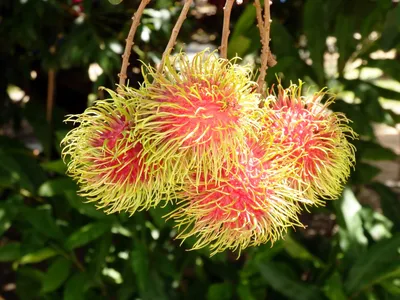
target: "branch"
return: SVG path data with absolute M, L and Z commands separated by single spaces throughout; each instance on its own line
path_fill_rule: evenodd
M 263 86 L 260 78 L 264 78 L 266 73 L 266 71 L 263 67 L 267 58 L 264 51 L 265 45 L 265 25 L 262 14 L 262 10 L 260 2 L 260 0 L 255 0 L 254 7 L 255 5 L 256 11 L 257 25 L 259 29 L 262 48 L 260 57 L 261 59 L 261 64 L 259 76 L 257 80 L 258 85 L 257 92 L 261 93 Z
M 142 0 L 137 10 L 132 17 L 132 22 L 128 36 L 126 40 L 126 44 L 125 48 L 124 53 L 122 56 L 122 61 L 121 70 L 119 74 L 118 73 L 119 79 L 119 86 L 124 86 L 126 81 L 127 75 L 127 69 L 129 65 L 129 59 L 133 45 L 133 41 L 138 25 L 139 27 L 141 17 L 145 8 L 151 0 Z
M 52 120 L 53 109 L 54 103 L 55 80 L 55 70 L 52 68 L 50 68 L 48 72 L 48 78 L 47 95 L 47 99 L 46 118 L 49 124 L 51 124 Z
M 178 19 L 174 27 L 169 41 L 163 53 L 161 62 L 157 71 L 160 73 L 162 71 L 167 55 L 169 55 L 176 43 L 176 40 L 180 30 L 183 23 L 186 18 L 188 12 L 193 1 L 194 0 L 186 0 L 186 1 Z
M 223 28 L 221 45 L 220 49 L 221 55 L 221 57 L 226 59 L 227 57 L 228 39 L 230 32 L 229 28 L 231 11 L 233 6 L 234 0 L 226 0 L 226 3 L 224 7 L 224 13 Z
M 262 93 L 263 90 L 265 77 L 267 73 L 268 66 L 272 66 L 276 64 L 276 60 L 275 59 L 270 52 L 269 44 L 270 38 L 270 25 L 271 21 L 270 14 L 270 6 L 272 3 L 272 1 L 266 0 L 264 2 L 264 21 L 262 18 L 262 14 L 260 2 L 259 0 L 255 0 L 256 13 L 258 25 L 260 32 L 261 41 L 262 45 L 261 58 L 261 64 L 259 76 L 257 81 L 258 85 L 258 92 Z

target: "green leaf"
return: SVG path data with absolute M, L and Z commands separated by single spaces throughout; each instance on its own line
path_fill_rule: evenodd
M 273 244 L 273 247 L 270 245 L 259 246 L 255 252 L 255 256 L 254 259 L 250 259 L 246 261 L 246 263 L 241 271 L 241 278 L 248 278 L 254 275 L 259 273 L 258 264 L 267 262 L 271 260 L 280 253 L 283 252 L 284 246 L 284 241 L 280 240 Z
M 345 112 L 346 116 L 353 121 L 349 124 L 353 129 L 353 130 L 359 134 L 359 135 L 368 137 L 373 139 L 375 136 L 373 129 L 370 123 L 365 121 L 365 113 L 363 112 L 360 104 L 354 104 L 346 103 L 345 101 L 338 99 L 332 106 L 333 110 L 341 112 Z
M 17 268 L 16 274 L 17 278 L 16 279 L 16 283 L 17 287 L 16 292 L 18 296 L 18 299 L 25 300 L 37 299 L 41 299 L 39 296 L 42 281 L 44 277 L 44 273 L 36 268 L 27 267 Z
M 249 284 L 240 283 L 237 288 L 237 293 L 239 297 L 240 300 L 254 300 L 258 299 L 253 295 L 253 287 Z
M 108 0 L 112 5 L 116 5 L 120 4 L 123 0 Z
M 340 80 L 344 85 L 344 89 L 349 90 L 356 90 L 359 85 L 367 85 L 371 88 L 374 89 L 378 92 L 379 96 L 387 99 L 394 100 L 400 100 L 400 92 L 399 92 L 381 87 L 378 86 L 370 82 L 361 80 L 359 79 L 355 79 L 351 80 L 340 78 Z
M 47 179 L 46 175 L 40 166 L 38 162 L 37 158 L 30 154 L 29 155 L 13 154 L 14 159 L 17 161 L 25 175 L 27 176 L 32 183 L 35 189 L 36 189 Z
M 67 281 L 67 282 L 64 289 L 63 298 L 65 300 L 86 300 L 85 295 L 85 290 L 86 292 L 88 286 L 89 278 L 88 274 L 84 273 L 78 273 L 74 275 Z
M 392 238 L 381 241 L 374 245 L 366 252 L 358 255 L 358 258 L 351 268 L 345 282 L 345 286 L 347 291 L 352 294 L 367 288 L 386 279 L 391 278 L 400 277 L 400 235 L 398 234 Z
M 355 19 L 353 15 L 348 13 L 340 12 L 336 14 L 335 31 L 334 35 L 336 36 L 337 40 L 336 46 L 337 46 L 339 54 L 338 67 L 339 74 L 342 75 L 347 62 L 356 48 L 356 42 L 353 37 L 353 33 L 356 32 L 356 23 Z
M 353 176 L 352 177 L 352 182 L 358 184 L 367 184 L 371 182 L 381 171 L 382 170 L 377 167 L 366 163 L 360 162 L 358 162 Z
M 164 286 L 163 282 L 155 270 L 151 267 L 151 263 L 149 257 L 149 252 L 147 246 L 137 240 L 134 244 L 134 248 L 131 254 L 131 263 L 132 269 L 137 279 L 138 287 L 140 298 L 145 300 L 158 299 L 167 299 L 166 294 L 164 290 Z
M 22 264 L 31 264 L 38 263 L 52 257 L 57 255 L 58 253 L 57 251 L 51 248 L 46 247 L 35 252 L 26 254 L 20 259 L 19 263 Z
M 66 191 L 76 191 L 77 187 L 73 180 L 69 178 L 65 177 L 66 178 L 59 178 L 47 181 L 41 185 L 38 191 L 38 194 L 43 197 L 52 197 L 56 195 L 61 195 Z
M 14 261 L 20 258 L 21 254 L 21 244 L 16 242 L 10 242 L 0 247 L 0 262 L 5 262 Z
M 140 293 L 142 294 L 146 293 L 146 290 L 149 286 L 149 264 L 148 253 L 146 248 L 140 241 L 134 244 L 134 248 L 131 254 L 131 265 L 133 270 L 137 277 L 138 285 Z
M 322 41 L 326 40 L 327 35 L 326 28 L 326 16 L 324 9 L 324 4 L 327 2 L 323 0 L 311 0 L 305 2 L 303 13 L 304 31 L 307 37 L 307 45 L 310 52 L 310 56 L 313 62 L 312 66 L 317 74 L 318 82 L 320 86 L 324 85 L 325 78 L 324 65 L 324 55 L 326 47 Z M 318 24 L 318 26 L 314 25 Z
M 364 113 L 368 116 L 370 120 L 377 122 L 383 122 L 385 119 L 385 112 L 379 101 L 380 96 L 378 90 L 371 85 L 366 83 L 360 83 L 354 91 L 356 96 L 361 99 L 361 108 Z
M 386 17 L 384 28 L 382 32 L 381 42 L 380 44 L 385 52 L 396 46 L 398 43 L 399 38 L 400 34 L 400 6 L 397 5 L 397 7 L 389 11 L 389 12 Z
M 256 10 L 254 6 L 252 5 L 247 5 L 244 10 L 241 14 L 239 18 L 236 22 L 231 34 L 231 38 L 234 38 L 238 36 L 245 35 L 246 35 L 251 28 L 254 27 L 255 20 L 256 16 Z
M 287 271 L 285 266 L 279 263 L 271 262 L 261 263 L 258 266 L 261 275 L 266 282 L 275 290 L 285 296 L 289 299 L 300 300 L 317 300 L 321 299 L 321 295 L 317 287 L 312 285 L 303 283 L 298 279 L 293 278 Z
M 242 57 L 248 50 L 251 45 L 251 39 L 245 36 L 241 35 L 240 35 L 233 38 L 229 41 L 228 50 L 228 56 L 231 57 L 237 56 Z
M 389 75 L 393 78 L 397 78 L 398 74 L 400 74 L 400 62 L 396 60 L 392 59 L 382 59 L 378 60 L 368 60 L 368 67 L 381 69 L 384 73 L 385 74 Z
M 340 274 L 336 272 L 332 274 L 332 276 L 327 279 L 324 286 L 323 290 L 327 298 L 331 300 L 347 300 L 348 298 L 346 295 L 344 291 L 344 287 Z
M 80 213 L 87 216 L 97 219 L 102 219 L 106 218 L 111 219 L 115 219 L 115 216 L 111 215 L 108 215 L 104 212 L 103 211 L 96 208 L 94 203 L 86 203 L 87 200 L 77 195 L 75 191 L 65 191 L 65 195 L 70 205 Z
M 340 200 L 335 202 L 336 211 L 337 211 L 338 222 L 340 227 L 339 234 L 340 244 L 341 248 L 345 251 L 350 252 L 350 256 L 358 256 L 367 245 L 368 241 L 364 234 L 362 221 L 361 216 L 361 211 L 362 207 L 356 198 L 352 190 L 348 187 L 346 187 Z
M 65 175 L 67 168 L 63 161 L 64 160 L 59 159 L 59 160 L 50 161 L 41 163 L 41 167 L 45 170 L 47 171 L 54 172 L 61 175 Z
M 400 296 L 400 280 L 397 278 L 393 279 L 386 280 L 380 283 L 383 288 L 393 295 L 395 295 Z
M 358 154 L 365 160 L 381 161 L 382 160 L 394 160 L 397 158 L 397 154 L 391 149 L 384 147 L 379 144 L 373 142 L 367 141 L 356 141 L 355 145 L 358 150 Z
M 107 222 L 97 222 L 86 225 L 70 235 L 65 243 L 65 247 L 70 250 L 83 246 L 98 238 L 111 229 L 111 223 Z
M 35 105 L 33 101 L 29 101 L 24 108 L 23 112 L 30 125 L 33 127 L 35 135 L 39 140 L 43 148 L 45 154 L 50 154 L 50 142 L 52 134 L 51 131 L 51 127 L 48 122 L 46 118 L 38 118 L 38 116 L 43 116 L 46 114 L 44 106 L 39 105 Z
M 369 185 L 370 189 L 371 188 L 379 194 L 381 202 L 382 209 L 386 217 L 387 217 L 394 223 L 396 231 L 400 231 L 400 207 L 398 204 L 398 194 L 391 189 L 382 183 L 374 182 Z
M 45 236 L 52 238 L 55 240 L 64 241 L 64 235 L 56 223 L 51 214 L 51 211 L 42 209 L 35 208 L 35 209 L 27 207 L 23 207 L 19 210 L 24 220 L 28 221 L 33 227 L 36 230 Z
M 11 203 L 6 203 L 1 205 L 0 206 L 0 236 L 1 236 L 10 228 L 11 224 L 11 223 L 17 214 L 17 206 L 16 206 Z
M 0 149 L 0 158 L 1 164 L 0 169 L 8 173 L 10 180 L 7 185 L 18 182 L 21 187 L 33 193 L 35 189 L 34 184 L 24 171 L 22 166 L 18 162 L 18 161 L 14 159 L 12 155 L 6 153 Z
M 273 53 L 277 55 L 279 59 L 281 55 L 283 57 L 289 56 L 298 58 L 298 51 L 295 47 L 295 45 L 293 37 L 290 33 L 285 26 L 283 26 L 279 20 L 274 20 L 271 24 L 271 41 L 273 41 Z
M 103 237 L 99 240 L 97 242 L 95 246 L 95 251 L 94 253 L 92 262 L 90 264 L 90 273 L 92 278 L 99 281 L 102 273 L 102 271 L 106 265 L 106 258 L 109 253 L 111 245 L 112 245 L 112 232 L 107 232 L 109 233 L 105 233 Z
M 367 231 L 374 241 L 378 241 L 385 238 L 389 238 L 392 236 L 391 231 L 393 224 L 390 220 L 383 215 L 369 207 L 363 207 L 361 213 L 361 217 L 362 217 L 365 230 Z
M 58 258 L 55 262 L 51 264 L 43 280 L 42 284 L 42 292 L 44 293 L 48 293 L 54 291 L 59 288 L 68 277 L 70 273 L 71 263 L 70 261 L 64 258 Z
M 9 181 L 13 183 L 18 183 L 20 187 L 32 193 L 34 193 L 36 189 L 46 178 L 45 174 L 38 164 L 36 157 L 34 157 L 32 153 L 25 148 L 16 149 L 12 148 L 2 147 L 0 150 L 0 161 L 2 162 L 0 168 L 0 174 L 5 172 L 9 172 Z
M 173 205 L 169 204 L 165 205 L 167 206 L 162 207 L 158 207 L 154 209 L 152 209 L 148 211 L 151 216 L 153 220 L 153 222 L 159 229 L 163 229 L 164 227 L 168 226 L 168 223 L 165 217 L 164 216 L 173 211 L 174 208 Z
M 308 250 L 295 240 L 289 235 L 287 235 L 283 241 L 286 252 L 292 257 L 296 259 L 305 260 L 312 261 L 317 268 L 322 266 L 323 262 L 317 257 L 311 254 Z
M 207 294 L 207 299 L 210 300 L 228 300 L 232 299 L 233 295 L 233 288 L 232 284 L 228 283 L 216 283 L 218 284 L 214 284 L 210 285 Z

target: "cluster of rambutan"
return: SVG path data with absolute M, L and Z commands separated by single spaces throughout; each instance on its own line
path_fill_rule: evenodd
M 209 246 L 212 254 L 228 249 L 240 251 L 249 246 L 277 240 L 292 226 L 301 226 L 298 215 L 304 205 L 320 204 L 322 199 L 331 199 L 338 196 L 354 162 L 354 147 L 347 141 L 356 135 L 347 125 L 348 121 L 344 115 L 327 110 L 333 98 L 320 102 L 327 95 L 323 90 L 308 98 L 301 95 L 301 86 L 293 85 L 286 89 L 279 86 L 277 91 L 264 99 L 256 92 L 256 84 L 251 81 L 251 69 L 217 57 L 217 53 L 199 52 L 191 61 L 184 53 L 168 59 L 162 73 L 148 67 L 142 69 L 146 79 L 139 89 L 124 87 L 117 93 L 110 91 L 111 99 L 99 101 L 83 113 L 68 119 L 79 124 L 64 139 L 63 156 L 68 163 L 68 173 L 77 180 L 81 188 L 80 193 L 108 213 L 123 211 L 134 212 L 172 201 L 178 208 L 166 217 L 174 219 L 179 230 L 178 238 L 197 237 L 193 249 Z

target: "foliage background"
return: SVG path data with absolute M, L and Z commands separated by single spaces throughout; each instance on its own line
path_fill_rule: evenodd
M 126 0 L 116 6 L 104 0 L 1 0 L 0 5 L 0 255 L 0 299 L 208 299 L 212 300 L 237 299 L 328 299 L 332 300 L 353 299 L 400 299 L 400 215 L 398 178 L 391 178 L 392 187 L 376 179 L 381 170 L 376 161 L 392 161 L 391 166 L 397 166 L 398 158 L 395 152 L 380 145 L 374 130 L 378 123 L 395 127 L 400 117 L 386 105 L 400 100 L 399 80 L 400 68 L 400 4 L 394 0 L 275 0 L 272 7 L 272 49 L 279 63 L 268 71 L 268 83 L 273 84 L 276 74 L 282 76 L 284 85 L 301 78 L 317 89 L 328 86 L 339 94 L 334 109 L 347 113 L 360 137 L 357 143 L 357 167 L 340 199 L 303 213 L 302 220 L 309 228 L 290 232 L 285 239 L 272 246 L 268 245 L 247 249 L 237 261 L 235 254 L 227 252 L 210 258 L 207 250 L 186 252 L 191 240 L 180 246 L 173 238 L 176 233 L 170 223 L 161 218 L 169 208 L 140 212 L 131 217 L 124 214 L 107 216 L 76 195 L 76 185 L 64 175 L 65 167 L 59 157 L 59 142 L 69 128 L 62 121 L 66 113 L 80 113 L 96 99 L 104 97 L 98 86 L 114 87 L 120 65 L 120 56 L 137 0 Z M 138 59 L 148 62 L 157 63 L 166 44 L 181 4 L 168 0 L 154 0 L 150 5 L 139 28 L 128 74 L 133 86 L 141 81 Z M 209 2 L 197 1 L 179 36 L 191 52 L 205 44 L 216 46 L 220 42 L 223 0 L 214 0 Z M 244 61 L 257 62 L 260 45 L 254 7 L 250 2 L 234 8 L 232 32 L 230 39 L 230 56 L 238 55 L 244 57 Z M 53 105 L 47 99 L 49 80 L 55 74 L 55 96 Z

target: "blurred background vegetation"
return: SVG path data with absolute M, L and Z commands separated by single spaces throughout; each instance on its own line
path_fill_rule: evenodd
M 65 174 L 65 167 L 60 158 L 60 141 L 70 128 L 62 122 L 66 113 L 80 113 L 95 100 L 104 97 L 100 86 L 114 87 L 120 67 L 120 59 L 134 9 L 139 5 L 138 0 L 109 0 L 0 0 L 0 299 L 151 299 L 193 299 L 227 300 L 290 299 L 302 300 L 325 299 L 335 300 L 350 299 L 387 300 L 400 299 L 400 249 L 399 150 L 400 92 L 400 5 L 397 0 L 273 0 L 272 49 L 279 63 L 268 71 L 268 83 L 273 85 L 277 73 L 285 84 L 302 78 L 315 90 L 327 86 L 339 95 L 333 109 L 344 112 L 353 121 L 351 125 L 361 138 L 357 142 L 357 166 L 340 199 L 303 213 L 301 219 L 309 228 L 292 231 L 279 243 L 247 249 L 237 261 L 236 254 L 227 252 L 210 258 L 207 250 L 188 252 L 191 240 L 181 246 L 174 239 L 175 229 L 161 217 L 169 208 L 140 212 L 131 217 L 125 214 L 105 215 L 76 195 L 77 186 Z M 139 59 L 154 64 L 158 63 L 182 4 L 171 0 L 153 0 L 146 10 L 137 34 L 128 72 L 131 86 L 141 81 Z M 177 48 L 183 47 L 191 54 L 205 47 L 216 48 L 220 41 L 223 0 L 197 0 L 181 31 Z M 255 7 L 246 0 L 242 5 L 233 7 L 229 56 L 239 55 L 247 62 L 259 63 L 260 39 L 255 20 Z

